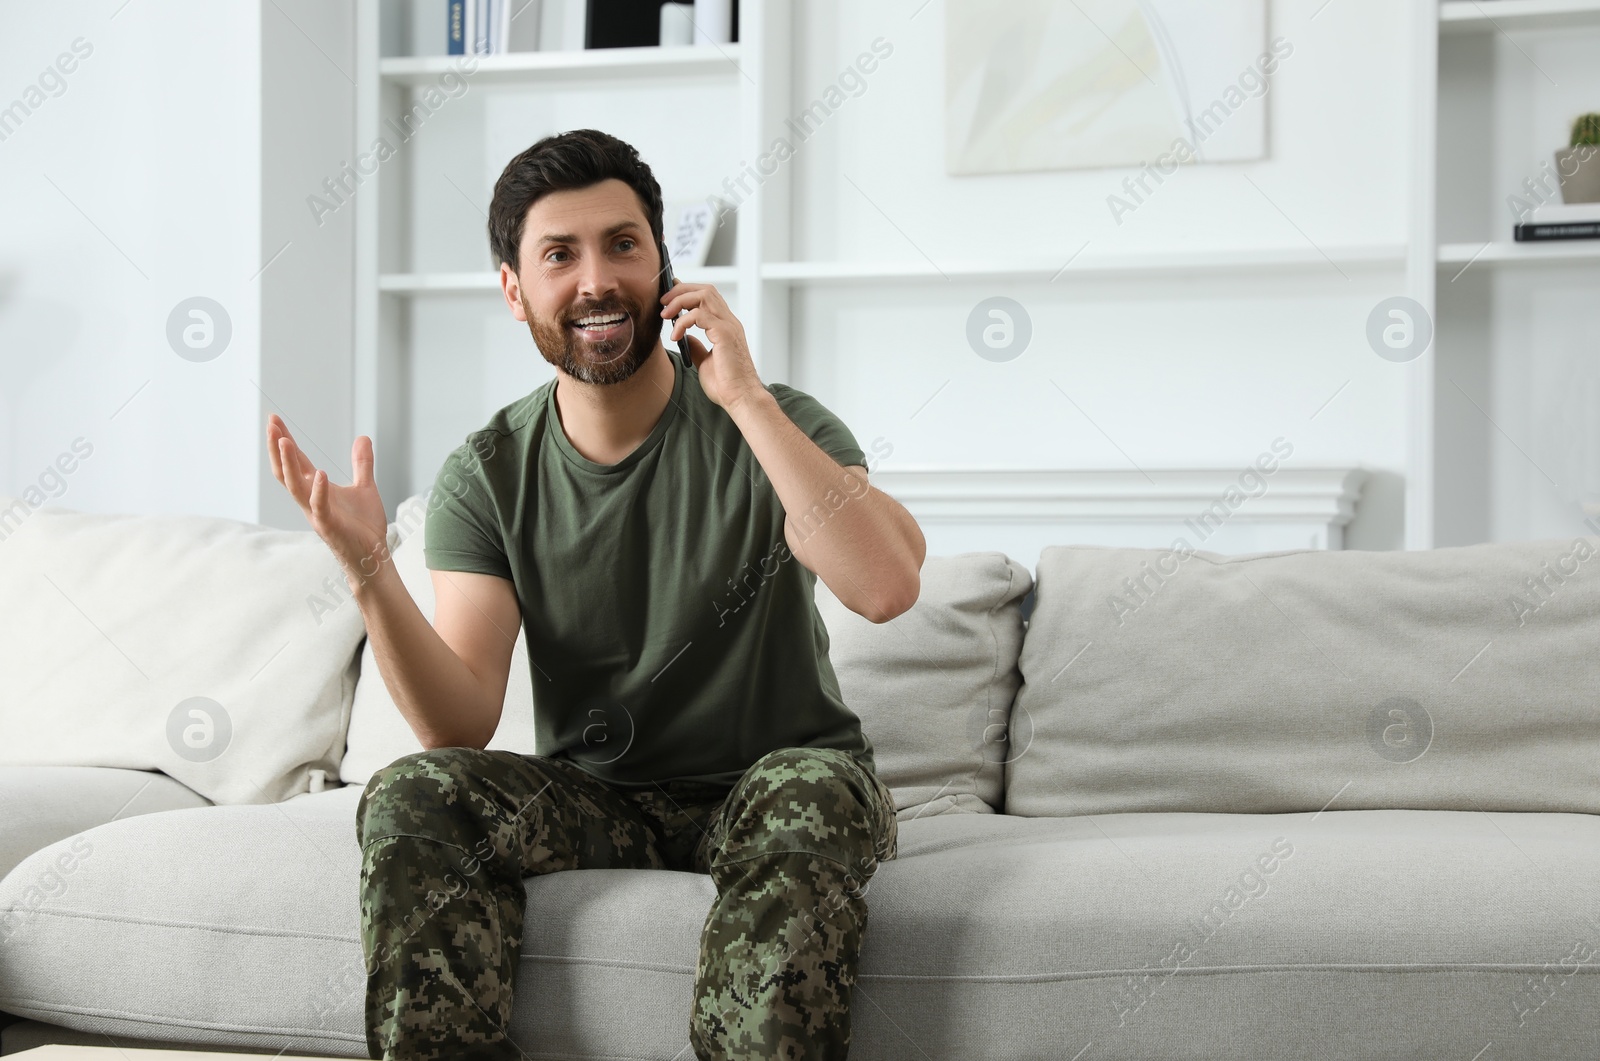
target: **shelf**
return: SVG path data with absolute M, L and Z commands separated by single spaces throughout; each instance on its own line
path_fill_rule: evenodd
M 1091 256 L 1087 251 L 1063 267 L 1068 255 L 1054 261 L 963 261 L 934 265 L 924 262 L 788 262 L 764 264 L 761 279 L 806 284 L 837 284 L 861 282 L 920 283 L 948 278 L 953 281 L 1006 280 L 1047 282 L 1073 277 L 1166 273 L 1193 274 L 1219 270 L 1239 272 L 1284 269 L 1328 269 L 1330 260 L 1342 268 L 1402 268 L 1405 264 L 1405 248 L 1399 245 L 1339 247 L 1250 249 L 1176 254 L 1130 254 Z M 498 292 L 498 273 L 482 272 L 385 273 L 379 276 L 379 290 L 385 294 L 408 295 Z M 732 288 L 737 283 L 738 269 L 734 265 L 679 269 L 680 280 Z M 1467 245 L 1469 254 L 1482 245 Z
M 925 282 L 931 280 L 1010 280 L 1047 282 L 1075 277 L 1162 273 L 1194 274 L 1215 271 L 1243 272 L 1289 268 L 1313 270 L 1331 268 L 1329 260 L 1341 267 L 1404 268 L 1407 248 L 1399 244 L 1378 246 L 1255 248 L 1186 253 L 1096 254 L 1086 251 L 1073 258 L 1069 253 L 1052 260 L 1014 261 L 975 261 L 872 263 L 848 262 L 801 262 L 769 263 L 762 267 L 762 279 L 814 284 L 864 282 Z
M 1600 28 L 1600 3 L 1595 0 L 1448 0 L 1440 5 L 1440 30 L 1444 33 L 1494 32 L 1502 30 L 1541 30 L 1585 26 Z
M 1534 243 L 1520 243 L 1513 241 L 1496 241 L 1488 243 L 1452 243 L 1440 245 L 1438 249 L 1438 263 L 1440 267 L 1473 264 L 1517 264 L 1551 262 L 1600 262 L 1600 240 L 1566 240 Z
M 523 52 L 489 56 L 439 56 L 383 58 L 379 64 L 380 76 L 385 82 L 412 85 L 436 84 L 443 75 L 453 72 L 461 74 L 470 83 L 535 83 L 543 81 L 620 80 L 667 77 L 732 76 L 740 71 L 740 44 L 616 48 L 554 52 Z M 462 70 L 468 59 L 476 59 L 477 69 L 468 73 Z
M 497 293 L 501 290 L 497 272 L 474 272 L 390 273 L 379 276 L 379 289 L 382 293 L 397 295 L 417 295 L 463 293 Z M 679 280 L 691 283 L 707 283 L 722 287 L 731 287 L 736 283 L 737 269 L 732 266 L 710 266 L 679 271 Z

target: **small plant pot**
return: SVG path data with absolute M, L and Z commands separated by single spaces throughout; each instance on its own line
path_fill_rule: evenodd
M 1579 145 L 1556 151 L 1555 157 L 1563 202 L 1567 204 L 1600 202 L 1600 146 L 1590 145 Z

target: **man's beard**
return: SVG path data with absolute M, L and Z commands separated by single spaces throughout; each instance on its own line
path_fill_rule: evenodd
M 630 378 L 651 354 L 660 337 L 641 325 L 639 312 L 625 298 L 589 305 L 556 319 L 540 318 L 533 312 L 524 295 L 522 303 L 536 346 L 546 361 L 580 382 L 595 384 L 617 384 Z M 597 342 L 583 338 L 571 323 L 587 315 L 620 313 L 628 315 L 618 336 Z

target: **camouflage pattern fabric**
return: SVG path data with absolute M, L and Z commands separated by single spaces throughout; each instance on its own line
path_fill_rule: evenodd
M 836 749 L 786 748 L 764 755 L 731 787 L 671 781 L 643 789 L 613 788 L 569 760 L 453 746 L 407 755 L 372 775 L 357 807 L 361 851 L 361 932 L 366 965 L 365 1021 L 369 1057 L 407 1061 L 514 1059 L 527 1055 L 506 1033 L 523 934 L 525 877 L 573 868 L 654 868 L 709 873 L 719 893 L 704 923 L 688 1038 L 699 1061 L 734 1059 L 844 1059 L 849 1049 L 851 992 L 867 922 L 866 887 L 878 864 L 896 856 L 897 832 L 893 798 L 884 785 L 852 756 Z

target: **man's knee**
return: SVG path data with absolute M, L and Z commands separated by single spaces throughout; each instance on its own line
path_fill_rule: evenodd
M 867 773 L 848 753 L 835 749 L 797 747 L 774 750 L 752 764 L 730 794 L 723 853 L 729 860 L 761 854 L 806 852 L 829 857 L 861 873 L 870 871 L 877 832 L 882 832 L 882 812 Z
M 444 747 L 410 753 L 375 771 L 367 782 L 357 808 L 358 835 L 362 846 L 386 836 L 411 835 L 434 839 L 454 839 L 458 834 L 457 822 L 471 809 L 467 794 L 473 776 L 481 770 L 482 750 L 464 747 Z

